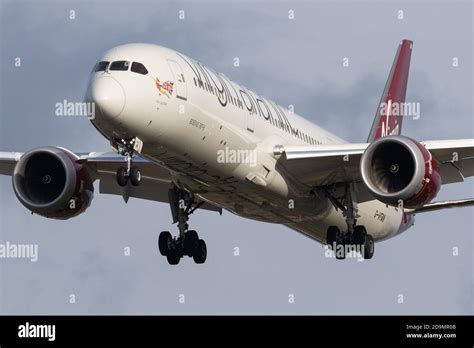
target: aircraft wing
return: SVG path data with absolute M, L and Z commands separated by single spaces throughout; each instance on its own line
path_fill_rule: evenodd
M 12 175 L 14 168 L 16 164 L 20 159 L 22 153 L 16 152 L 0 152 L 0 174 L 5 175 Z
M 464 181 L 464 178 L 474 176 L 474 139 L 463 139 L 461 140 L 448 140 L 428 141 L 422 142 L 426 147 L 440 163 L 441 174 L 442 178 L 442 184 L 446 184 Z
M 360 160 L 369 143 L 356 144 L 316 145 L 281 146 L 275 147 L 274 154 L 282 156 L 278 159 L 278 168 L 289 174 L 298 182 L 311 188 L 349 182 L 362 183 L 362 177 L 360 171 Z M 461 139 L 459 140 L 449 140 L 427 141 L 421 142 L 439 162 L 442 180 L 442 184 L 461 182 L 466 178 L 474 175 L 474 139 Z
M 275 149 L 274 153 L 283 155 L 278 159 L 277 165 L 279 169 L 289 174 L 300 183 L 310 187 L 327 186 L 338 183 L 355 182 L 362 180 L 359 167 L 362 154 L 369 144 L 348 144 L 326 145 L 308 145 L 286 146 Z
M 140 169 L 142 176 L 142 180 L 139 186 L 128 185 L 124 187 L 120 187 L 117 183 L 116 178 L 117 169 L 121 166 L 127 166 L 124 157 L 112 152 L 108 152 L 100 153 L 94 152 L 85 154 L 77 154 L 81 162 L 87 165 L 89 173 L 94 181 L 99 179 L 99 192 L 105 194 L 120 195 L 127 202 L 130 197 L 168 203 L 168 191 L 171 186 L 172 180 L 172 175 L 169 170 L 147 159 L 137 156 L 133 160 L 133 165 Z M 18 152 L 0 152 L 0 174 L 12 176 L 16 164 L 23 154 Z M 221 212 L 221 208 L 205 202 L 199 207 L 202 209 Z

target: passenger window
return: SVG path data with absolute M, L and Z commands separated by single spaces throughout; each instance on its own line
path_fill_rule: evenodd
M 128 70 L 130 64 L 129 61 L 114 61 L 110 66 L 109 70 L 126 71 Z
M 137 62 L 133 62 L 131 66 L 131 71 L 137 73 L 144 75 L 148 74 L 148 71 L 143 64 Z
M 109 64 L 110 63 L 106 61 L 102 61 L 97 63 L 96 63 L 93 69 L 93 72 L 105 71 L 107 68 Z

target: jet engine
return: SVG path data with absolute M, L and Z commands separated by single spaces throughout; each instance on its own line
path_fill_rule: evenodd
M 436 196 L 440 188 L 441 180 L 438 162 L 422 144 L 412 139 L 402 136 L 388 136 L 379 139 L 368 146 L 361 159 L 360 167 L 363 180 L 374 196 L 380 201 L 393 206 L 399 206 L 401 202 L 405 208 L 415 208 L 420 207 L 429 202 Z
M 76 155 L 66 149 L 54 147 L 42 147 L 30 151 L 24 154 L 16 165 L 12 178 L 14 192 L 21 203 L 32 212 L 45 217 L 64 220 L 81 214 L 89 207 L 93 197 L 93 182 L 85 166 L 81 163 Z

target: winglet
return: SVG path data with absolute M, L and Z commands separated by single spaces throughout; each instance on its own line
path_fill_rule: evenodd
M 413 46 L 413 42 L 409 40 L 403 40 L 399 45 L 391 70 L 382 95 L 380 102 L 378 106 L 369 136 L 366 142 L 370 143 L 381 137 L 388 135 L 397 135 L 401 134 L 402 123 L 403 117 L 402 113 L 403 109 L 402 105 L 405 101 L 406 91 L 409 72 L 411 54 Z

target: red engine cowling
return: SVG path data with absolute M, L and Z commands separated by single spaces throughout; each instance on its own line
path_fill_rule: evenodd
M 403 207 L 410 208 L 420 207 L 429 202 L 437 195 L 441 185 L 441 177 L 439 173 L 439 165 L 428 150 L 420 143 L 412 139 L 402 136 L 387 136 L 377 140 L 367 147 L 361 159 L 361 172 L 364 182 L 375 197 L 382 202 L 398 207 L 403 200 Z
M 91 178 L 85 166 L 79 162 L 79 158 L 71 152 L 62 148 L 50 147 L 44 147 L 31 150 L 24 154 L 16 165 L 12 178 L 14 191 L 18 199 L 26 208 L 39 215 L 51 218 L 65 220 L 83 213 L 89 206 L 92 200 L 94 190 Z

